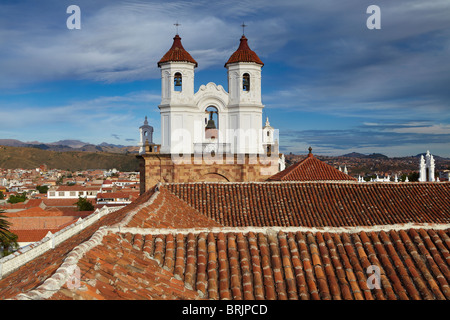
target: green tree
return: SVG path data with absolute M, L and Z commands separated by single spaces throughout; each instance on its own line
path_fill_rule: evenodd
M 0 214 L 0 256 L 5 256 L 10 254 L 16 250 L 19 246 L 17 242 L 18 236 L 13 233 L 9 231 L 10 226 L 10 222 L 6 221 L 6 216 Z M 0 213 L 3 213 L 5 211 L 0 210 Z
M 420 176 L 419 172 L 411 172 L 408 176 L 408 178 L 410 182 L 414 182 L 419 180 L 419 176 Z
M 46 194 L 49 188 L 48 186 L 42 186 L 38 185 L 36 188 L 39 192 L 41 194 Z
M 93 211 L 94 209 L 94 207 L 92 203 L 85 198 L 81 197 L 79 197 L 77 202 L 75 204 L 77 205 L 78 211 Z
M 2 191 L 0 191 L 0 200 L 4 200 L 4 195 Z
M 64 177 L 62 176 L 58 178 L 56 182 L 56 185 L 62 185 L 63 183 L 63 181 Z
M 27 197 L 25 192 L 23 192 L 23 193 L 15 195 L 11 195 L 8 201 L 7 202 L 12 204 L 26 201 Z

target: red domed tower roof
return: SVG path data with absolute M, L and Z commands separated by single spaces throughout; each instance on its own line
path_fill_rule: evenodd
M 172 46 L 169 50 L 161 59 L 158 63 L 158 68 L 162 63 L 169 62 L 188 62 L 192 63 L 197 67 L 197 63 L 192 57 L 183 47 L 181 41 L 181 37 L 177 34 L 173 39 L 174 41 Z
M 264 64 L 260 59 L 255 52 L 250 49 L 248 45 L 248 39 L 243 35 L 241 36 L 239 48 L 233 53 L 225 65 L 225 67 L 229 64 L 233 63 L 242 62 L 253 62 L 259 64 L 263 66 Z

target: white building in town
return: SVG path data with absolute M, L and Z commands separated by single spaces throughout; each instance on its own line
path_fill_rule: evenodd
M 49 189 L 47 192 L 47 199 L 77 199 L 81 197 L 89 199 L 95 199 L 100 191 L 101 187 L 99 186 L 86 187 L 84 186 L 74 185 L 76 186 L 60 186 L 54 189 Z

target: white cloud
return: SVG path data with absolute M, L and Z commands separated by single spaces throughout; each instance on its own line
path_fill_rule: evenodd
M 0 87 L 12 87 L 25 83 L 73 79 L 87 79 L 97 81 L 114 82 L 139 80 L 160 77 L 156 63 L 171 46 L 175 30 L 173 23 L 179 18 L 181 23 L 180 32 L 185 47 L 199 63 L 199 70 L 213 65 L 222 66 L 228 57 L 238 45 L 239 33 L 239 24 L 231 24 L 207 9 L 210 5 L 206 1 L 203 6 L 195 2 L 148 3 L 127 1 L 88 10 L 80 3 L 82 20 L 81 30 L 67 30 L 65 26 L 64 15 L 47 17 L 49 21 L 36 21 L 38 28 L 30 32 L 24 29 L 12 29 L 2 30 L 0 38 L 5 40 L 4 45 L 0 44 L 1 53 L 0 68 Z M 253 27 L 255 33 L 264 32 L 264 42 L 253 40 L 253 44 L 270 50 L 266 40 L 271 40 L 280 43 L 279 32 L 281 19 L 269 18 L 267 26 L 259 26 L 257 22 Z M 64 22 L 59 28 L 51 27 L 56 23 L 51 18 Z M 25 19 L 21 17 L 8 17 L 8 19 Z M 213 3 L 212 8 L 220 6 Z M 28 19 L 38 19 L 36 16 Z
M 387 131 L 389 131 L 397 133 L 402 133 L 421 134 L 442 135 L 449 135 L 450 133 L 450 125 L 448 124 L 433 124 L 435 125 L 421 126 L 413 126 L 401 128 L 394 128 Z
M 138 137 L 138 127 L 143 124 L 144 116 L 148 115 L 148 121 L 157 129 L 160 118 L 157 108 L 151 109 L 152 104 L 160 100 L 160 96 L 151 92 L 138 91 L 122 96 L 102 96 L 88 100 L 81 99 L 70 104 L 57 106 L 38 107 L 17 104 L 4 104 L 0 109 L 0 127 L 5 136 L 25 141 L 38 140 L 45 142 L 52 142 L 63 139 L 77 139 L 93 143 L 100 143 L 106 140 L 113 134 L 122 137 L 125 143 L 125 138 Z M 33 131 L 33 138 L 29 135 Z

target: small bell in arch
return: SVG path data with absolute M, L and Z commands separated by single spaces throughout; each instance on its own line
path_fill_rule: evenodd
M 174 76 L 174 86 L 177 87 L 181 87 L 182 85 L 182 78 L 181 74 L 177 72 Z
M 207 123 L 206 129 L 216 129 L 216 127 L 215 123 L 213 119 L 213 113 L 215 112 L 211 111 L 210 114 L 210 118 Z
M 250 78 L 249 74 L 245 73 L 243 76 L 243 90 L 245 91 L 249 91 L 250 89 Z

